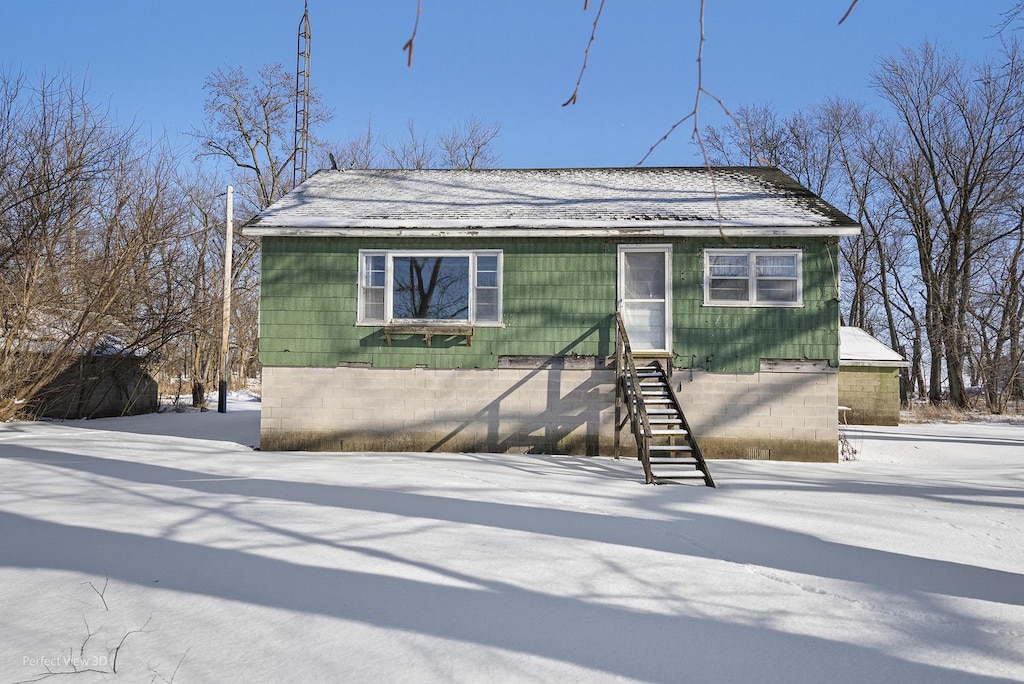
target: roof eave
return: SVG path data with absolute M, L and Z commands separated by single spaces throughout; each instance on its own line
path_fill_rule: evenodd
M 714 223 L 683 225 L 677 223 L 648 221 L 641 223 L 627 223 L 617 222 L 613 225 L 586 223 L 579 225 L 551 224 L 530 226 L 440 225 L 427 226 L 392 223 L 377 225 L 340 226 L 318 225 L 269 225 L 261 223 L 247 225 L 243 229 L 244 234 L 254 237 L 276 236 L 283 237 L 402 238 L 447 238 L 470 237 L 506 238 L 519 237 L 565 237 L 588 238 L 627 237 L 777 237 L 830 237 L 853 236 L 860 234 L 860 225 L 784 226 Z
M 840 367 L 879 367 L 902 368 L 909 368 L 910 364 L 907 360 L 879 359 L 845 359 L 840 357 Z

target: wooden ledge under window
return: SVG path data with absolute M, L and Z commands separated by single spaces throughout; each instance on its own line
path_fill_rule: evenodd
M 471 346 L 472 337 L 474 332 L 474 327 L 470 325 L 418 325 L 397 324 L 393 325 L 386 325 L 382 328 L 388 346 L 392 346 L 392 335 L 423 335 L 427 347 L 431 347 L 431 337 L 436 336 L 460 336 L 465 338 L 467 346 Z

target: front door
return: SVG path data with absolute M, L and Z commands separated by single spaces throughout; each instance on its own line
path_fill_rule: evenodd
M 668 352 L 671 348 L 671 259 L 672 253 L 670 245 L 620 245 L 618 269 L 618 308 L 622 316 L 634 352 Z

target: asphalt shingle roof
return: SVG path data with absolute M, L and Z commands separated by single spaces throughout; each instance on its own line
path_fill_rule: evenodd
M 567 235 L 658 235 L 716 233 L 771 235 L 844 235 L 859 232 L 857 223 L 777 169 L 764 167 L 687 167 L 657 168 L 625 168 L 436 170 L 334 170 L 317 172 L 283 198 L 246 224 L 245 231 L 252 235 L 473 235 Z

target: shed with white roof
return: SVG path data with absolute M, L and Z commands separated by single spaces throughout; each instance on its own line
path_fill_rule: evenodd
M 840 354 L 839 399 L 842 420 L 850 424 L 873 425 L 899 425 L 901 399 L 900 384 L 901 370 L 909 367 L 908 361 L 901 355 L 859 327 L 841 326 L 840 331 Z

